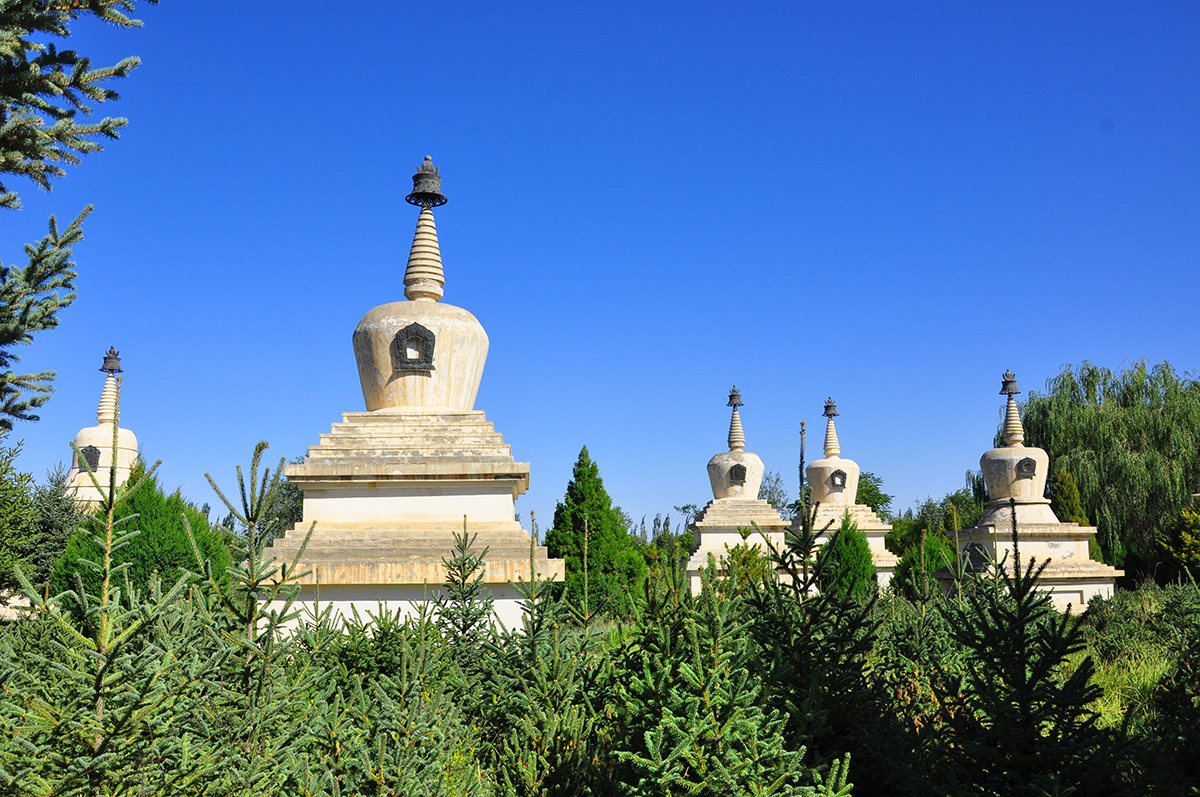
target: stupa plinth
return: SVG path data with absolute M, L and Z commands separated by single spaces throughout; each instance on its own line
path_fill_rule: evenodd
M 97 426 L 82 428 L 74 439 L 72 463 L 67 475 L 67 492 L 72 495 L 82 510 L 89 511 L 98 507 L 106 496 L 113 474 L 113 437 L 115 428 L 117 437 L 115 480 L 118 486 L 126 482 L 138 457 L 138 442 L 135 434 L 130 430 L 119 426 L 118 407 L 118 374 L 122 373 L 119 354 L 115 347 L 110 347 L 100 369 L 106 376 L 97 412 Z M 98 492 L 88 472 L 89 467 L 100 487 Z
M 828 418 L 824 446 L 824 458 L 813 462 L 806 468 L 806 479 L 812 491 L 812 500 L 815 506 L 814 528 L 820 530 L 828 527 L 830 535 L 840 527 L 843 519 L 848 513 L 858 529 L 867 538 L 880 587 L 887 586 L 900 559 L 885 548 L 885 537 L 892 527 L 883 521 L 870 506 L 855 503 L 861 473 L 859 465 L 853 460 L 842 458 L 834 420 L 838 414 L 834 400 L 830 397 L 825 404 L 823 415 Z M 799 530 L 800 518 L 792 523 L 793 530 Z
M 452 556 L 455 533 L 462 531 L 465 515 L 468 534 L 477 535 L 475 551 L 486 549 L 484 583 L 491 592 L 499 621 L 509 628 L 520 624 L 520 606 L 510 582 L 530 579 L 530 536 L 515 519 L 515 500 L 529 488 L 530 464 L 518 462 L 482 411 L 473 409 L 490 343 L 484 329 L 470 311 L 440 302 L 446 284 L 432 209 L 445 203 L 438 171 L 428 156 L 414 178 L 414 190 L 406 199 L 421 209 L 404 279 L 406 299 L 370 309 L 355 329 L 352 340 L 367 412 L 346 412 L 300 464 L 285 467 L 285 476 L 303 489 L 303 522 L 273 543 L 272 555 L 289 564 L 310 526 L 317 524 L 300 562 L 301 601 L 319 600 L 339 614 L 376 612 L 381 604 L 410 613 L 446 581 L 443 559 Z M 541 578 L 562 579 L 563 560 L 549 560 L 545 547 L 534 546 L 534 567 Z
M 969 572 L 985 568 L 989 562 L 1003 561 L 1010 570 L 1015 566 L 1013 544 L 1013 517 L 1015 513 L 1017 537 L 1022 569 L 1032 557 L 1039 566 L 1049 560 L 1039 580 L 1041 588 L 1050 593 L 1056 609 L 1082 611 L 1092 596 L 1112 597 L 1115 581 L 1124 572 L 1089 558 L 1089 540 L 1098 529 L 1058 521 L 1044 495 L 1049 469 L 1049 457 L 1043 449 L 1024 446 L 1024 431 L 1015 397 L 1019 392 L 1014 374 L 1009 370 L 1003 376 L 1001 394 L 1007 396 L 1004 424 L 1001 431 L 1002 445 L 984 452 L 980 462 L 989 498 L 982 517 L 976 525 L 956 533 L 959 558 Z M 953 587 L 954 574 L 946 567 L 936 573 L 947 590 Z
M 721 559 L 728 554 L 726 550 L 744 542 L 765 549 L 762 538 L 764 534 L 776 547 L 781 547 L 787 523 L 773 506 L 758 497 L 765 471 L 762 460 L 755 454 L 744 450 L 745 438 L 738 408 L 743 405 L 739 391 L 735 386 L 730 394 L 727 406 L 733 407 L 728 438 L 728 451 L 718 453 L 709 461 L 707 469 L 714 497 L 696 517 L 691 527 L 695 542 L 686 568 L 692 593 L 699 594 L 702 582 L 701 570 L 708 566 L 708 554 L 712 554 L 720 566 Z

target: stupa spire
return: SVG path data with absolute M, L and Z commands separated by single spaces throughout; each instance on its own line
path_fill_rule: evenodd
M 414 189 L 405 199 L 409 203 L 422 207 L 418 221 L 404 279 L 406 298 L 413 301 L 437 301 L 442 298 L 445 279 L 435 225 L 431 208 L 445 204 L 447 199 L 440 191 L 441 178 L 430 156 L 426 156 L 419 170 L 413 177 Z
M 1020 393 L 1015 376 L 1011 370 L 1006 370 L 1003 379 L 1001 394 L 1007 394 L 1007 403 L 1002 433 L 1003 444 L 1008 447 L 1023 446 L 1024 431 L 1017 404 L 1015 400 L 1015 395 Z
M 824 454 L 826 458 L 840 457 L 840 444 L 838 439 L 833 418 L 839 414 L 836 410 L 836 405 L 832 398 L 828 398 L 825 407 L 823 414 L 828 419 L 824 444 Z
M 739 414 L 738 407 L 743 405 L 738 389 L 734 386 L 731 391 L 727 406 L 733 407 L 728 438 L 729 451 L 739 451 L 743 449 L 745 444 L 744 433 Z
M 115 374 L 123 372 L 120 366 L 119 352 L 111 345 L 99 370 L 107 374 L 97 412 L 97 420 L 99 424 L 115 423 L 117 419 L 117 388 Z

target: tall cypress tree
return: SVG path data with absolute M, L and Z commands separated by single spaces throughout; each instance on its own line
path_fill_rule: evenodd
M 614 614 L 627 614 L 633 607 L 633 597 L 639 590 L 645 574 L 645 561 L 612 505 L 612 501 L 604 488 L 598 466 L 592 461 L 585 445 L 575 465 L 564 499 L 557 504 L 552 528 L 547 532 L 545 541 L 551 556 L 565 558 L 567 599 L 578 609 L 589 615 L 602 611 Z M 585 571 L 585 536 L 587 566 Z

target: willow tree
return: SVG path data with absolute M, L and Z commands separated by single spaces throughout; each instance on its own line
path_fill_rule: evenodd
M 1045 393 L 1031 391 L 1023 409 L 1027 443 L 1047 450 L 1053 472 L 1068 470 L 1077 484 L 1085 513 L 1096 523 L 1105 562 L 1123 567 L 1129 554 L 1134 555 L 1129 563 L 1149 566 L 1155 557 L 1156 531 L 1186 503 L 1200 476 L 1200 384 L 1188 374 L 1179 374 L 1166 361 L 1151 367 L 1143 360 L 1117 373 L 1085 361 L 1076 368 L 1066 365 L 1059 375 L 1048 380 Z

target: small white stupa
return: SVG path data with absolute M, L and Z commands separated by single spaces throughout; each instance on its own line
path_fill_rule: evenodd
M 714 497 L 698 515 L 692 525 L 694 542 L 687 568 L 691 589 L 694 594 L 701 590 L 701 569 L 707 566 L 710 552 L 719 564 L 727 549 L 744 542 L 761 547 L 763 534 L 777 547 L 781 547 L 787 523 L 775 508 L 758 496 L 764 475 L 764 464 L 757 455 L 744 450 L 745 438 L 738 408 L 744 404 L 735 385 L 731 391 L 727 406 L 733 407 L 728 437 L 728 451 L 716 454 L 709 462 L 707 468 Z
M 99 370 L 107 374 L 97 412 L 97 425 L 81 429 L 75 437 L 71 467 L 67 477 L 67 490 L 83 510 L 90 510 L 99 506 L 107 492 L 114 470 L 112 457 L 115 434 L 117 456 L 115 472 L 116 485 L 122 484 L 127 480 L 138 455 L 138 443 L 135 434 L 130 430 L 119 426 L 118 392 L 121 370 L 119 352 L 111 346 Z M 88 472 L 89 467 L 103 492 L 98 492 Z
M 828 398 L 822 414 L 828 419 L 824 444 L 824 458 L 813 462 L 806 468 L 806 477 L 812 491 L 812 500 L 816 508 L 814 527 L 817 531 L 828 527 L 828 536 L 839 528 L 847 512 L 860 531 L 867 537 L 876 571 L 879 586 L 884 587 L 889 583 L 899 559 L 885 548 L 885 535 L 892 529 L 869 506 L 856 503 L 861 467 L 852 460 L 842 458 L 834 420 L 838 413 L 833 398 Z M 800 519 L 793 522 L 793 528 L 799 530 Z
M 379 305 L 365 314 L 352 335 L 366 412 L 346 412 L 300 464 L 286 466 L 284 475 L 303 490 L 303 521 L 274 542 L 270 553 L 289 567 L 312 523 L 316 527 L 299 563 L 302 603 L 317 601 L 345 617 L 353 606 L 362 617 L 381 608 L 411 612 L 445 582 L 444 560 L 453 554 L 455 531 L 476 535 L 475 552 L 487 550 L 483 583 L 490 591 L 499 620 L 510 629 L 521 622 L 519 598 L 509 582 L 530 579 L 531 539 L 515 518 L 515 500 L 529 488 L 530 465 L 514 461 L 508 445 L 474 405 L 489 345 L 487 334 L 471 312 L 443 303 L 444 273 L 432 209 L 446 202 L 437 168 L 427 156 L 406 199 L 421 209 L 404 279 L 406 300 Z M 545 546 L 534 549 L 534 567 L 541 578 L 562 579 L 564 561 L 548 559 Z
M 1093 595 L 1112 597 L 1115 580 L 1124 572 L 1089 558 L 1089 538 L 1098 532 L 1095 527 L 1082 527 L 1077 523 L 1061 523 L 1051 509 L 1045 490 L 1049 467 L 1049 457 L 1043 449 L 1024 446 L 1024 431 L 1015 397 L 1019 392 L 1014 374 L 1009 370 L 1004 374 L 1001 393 L 1008 396 L 1001 437 L 1004 445 L 984 452 L 980 464 L 989 497 L 983 516 L 975 526 L 956 532 L 959 557 L 969 571 L 985 567 L 988 562 L 1005 559 L 1010 572 L 1013 567 L 1013 516 L 1015 512 L 1021 567 L 1026 567 L 1031 557 L 1039 564 L 1049 559 L 1040 579 L 1041 588 L 1050 592 L 1056 607 L 1064 611 L 1068 605 L 1081 612 Z M 953 585 L 954 574 L 946 567 L 936 573 L 947 589 Z

